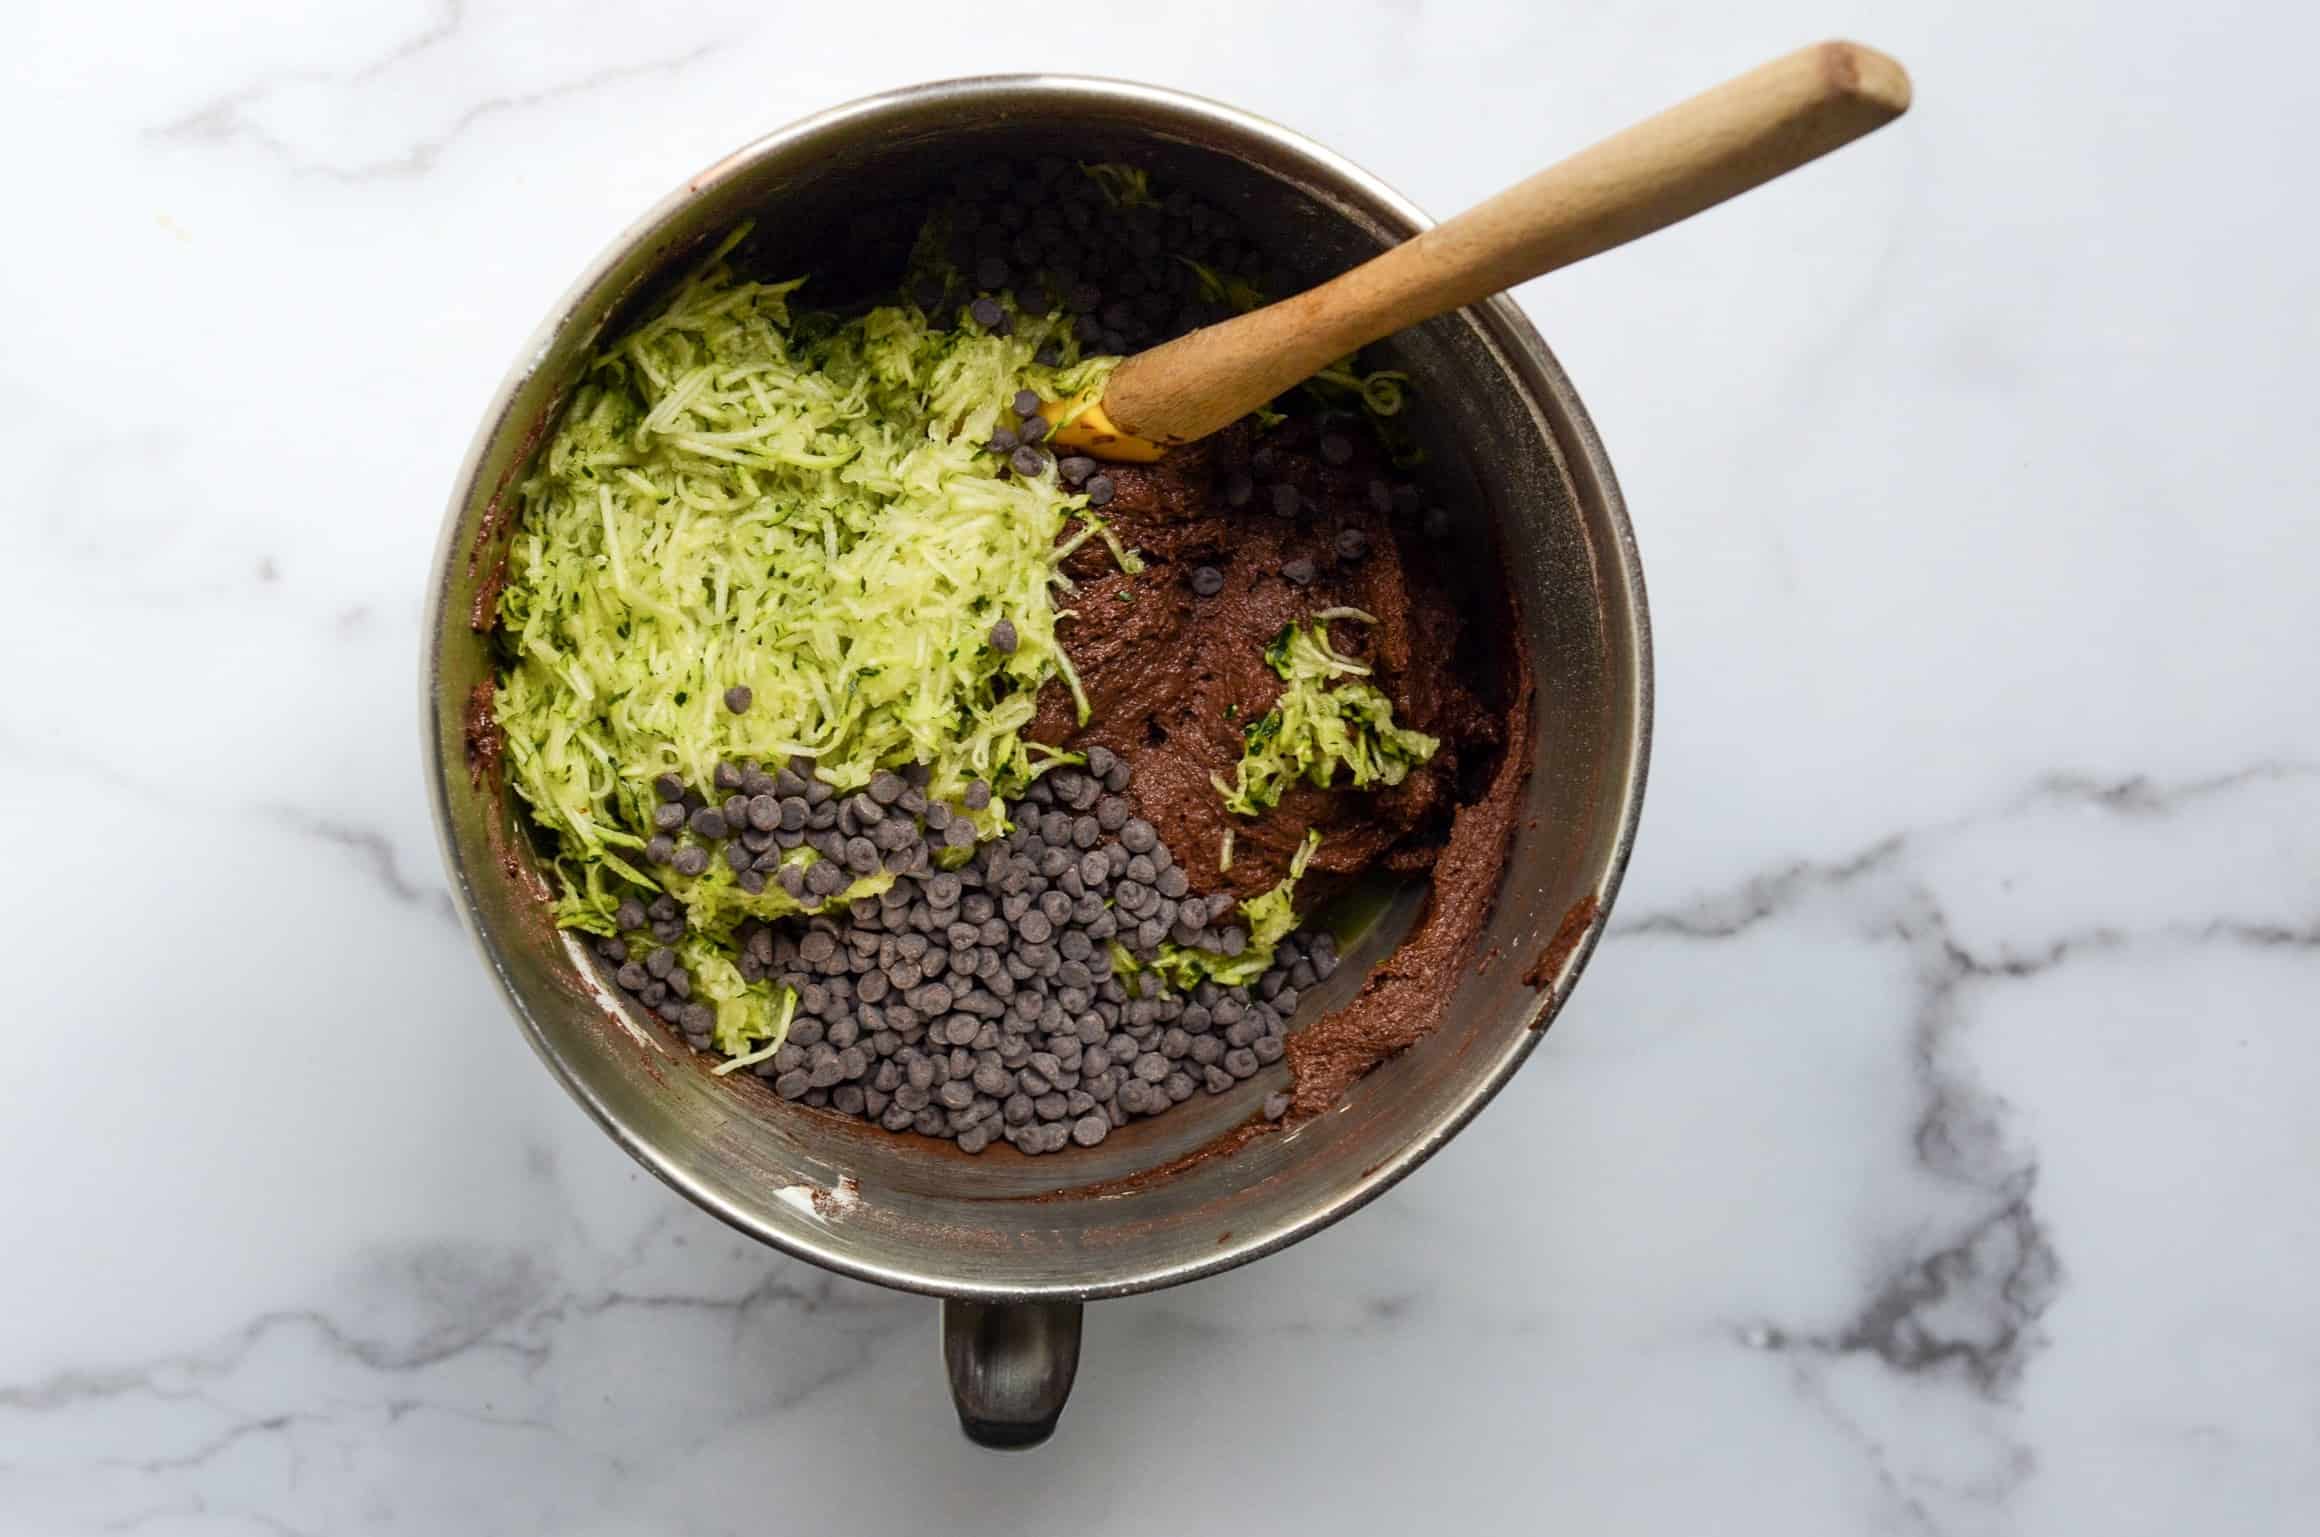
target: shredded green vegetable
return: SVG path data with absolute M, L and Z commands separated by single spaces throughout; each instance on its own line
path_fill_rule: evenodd
M 1061 399 L 1096 388 L 1113 359 L 1081 360 L 1066 317 L 1016 313 L 1003 337 L 964 319 L 942 332 L 916 307 L 889 305 L 845 321 L 790 310 L 797 282 L 745 282 L 725 264 L 739 230 L 647 322 L 597 355 L 527 483 L 499 613 L 507 658 L 495 700 L 512 784 L 560 844 L 560 923 L 604 935 L 629 889 L 668 890 L 684 904 L 694 933 L 683 956 L 697 996 L 716 1006 L 718 1048 L 736 1056 L 780 1039 L 786 1007 L 765 984 L 744 984 L 726 942 L 737 922 L 800 910 L 778 881 L 752 894 L 721 861 L 691 879 L 644 861 L 657 774 L 706 785 L 717 762 L 814 756 L 821 777 L 843 791 L 865 785 L 875 769 L 916 761 L 931 767 L 928 795 L 952 801 L 976 778 L 1010 798 L 1057 757 L 1022 737 L 1041 686 L 1058 675 L 1080 693 L 1055 633 L 1066 527 L 1111 536 L 1053 472 L 1005 476 L 985 445 L 1018 388 Z M 839 900 L 874 894 L 892 882 L 883 873 L 854 881 Z M 991 628 L 1005 618 L 1018 639 L 1010 654 L 992 648 Z M 1004 830 L 997 804 L 975 817 L 982 838 Z M 750 707 L 735 714 L 724 699 L 735 685 L 750 690 Z M 1057 367 L 1033 361 L 1048 343 Z
M 1307 625 L 1286 625 L 1265 650 L 1266 660 L 1288 685 L 1273 708 L 1245 729 L 1243 754 L 1231 783 L 1216 775 L 1211 779 L 1231 812 L 1254 817 L 1278 804 L 1284 791 L 1301 775 L 1318 787 L 1331 787 L 1342 765 L 1355 788 L 1400 784 L 1411 768 L 1428 760 L 1440 745 L 1436 737 L 1394 725 L 1390 700 L 1371 684 L 1351 680 L 1370 674 L 1367 665 L 1334 651 L 1326 635 L 1328 618 L 1369 619 L 1355 610 L 1332 610 Z
M 1191 258 L 1179 255 L 1174 259 L 1193 273 L 1201 297 L 1211 303 L 1228 305 L 1240 313 L 1260 307 L 1264 301 L 1259 290 L 1245 278 L 1237 276 L 1227 277 L 1210 267 Z
M 772 1057 L 786 1042 L 789 1028 L 796 1011 L 797 993 L 784 987 L 778 1013 L 771 1022 L 770 1031 L 761 1035 L 753 1026 L 754 1021 L 744 1010 L 736 1009 L 729 1021 L 721 1007 L 718 1027 L 713 1033 L 714 1043 L 731 1058 L 711 1070 L 715 1076 L 723 1076 Z
M 1114 207 L 1159 207 L 1159 201 L 1150 190 L 1148 173 L 1141 168 L 1118 162 L 1080 163 L 1080 169 L 1098 188 Z
M 1294 889 L 1322 840 L 1319 832 L 1310 828 L 1284 879 L 1264 893 L 1239 905 L 1248 927 L 1248 943 L 1234 956 L 1222 956 L 1164 941 L 1150 967 L 1178 990 L 1186 990 L 1206 979 L 1224 986 L 1243 985 L 1259 979 L 1271 968 L 1278 943 L 1295 929 L 1298 920 L 1293 905 Z
M 1406 403 L 1407 373 L 1381 369 L 1364 374 L 1357 368 L 1355 355 L 1349 355 L 1314 375 L 1306 384 L 1322 395 L 1350 394 L 1373 419 L 1397 415 Z

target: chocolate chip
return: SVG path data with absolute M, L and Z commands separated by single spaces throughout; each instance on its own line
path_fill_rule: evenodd
M 730 712 L 737 715 L 745 713 L 750 709 L 753 699 L 753 692 L 748 686 L 736 685 L 725 690 L 724 703 Z

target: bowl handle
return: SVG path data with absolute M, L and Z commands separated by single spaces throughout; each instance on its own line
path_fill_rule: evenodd
M 1076 1301 L 997 1304 L 951 1299 L 942 1302 L 942 1344 L 952 1395 L 962 1430 L 972 1442 L 994 1449 L 1024 1449 L 1040 1444 L 1052 1435 L 1074 1381 L 1079 1356 L 1083 1307 Z

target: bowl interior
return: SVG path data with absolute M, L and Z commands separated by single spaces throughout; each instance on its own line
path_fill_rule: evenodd
M 581 362 L 701 249 L 745 218 L 756 222 L 746 257 L 773 272 L 862 271 L 894 222 L 881 210 L 909 207 L 963 163 L 991 155 L 1126 159 L 1226 209 L 1298 282 L 1323 278 L 1422 228 L 1422 217 L 1358 172 L 1276 127 L 1188 97 L 1103 82 L 1021 77 L 926 87 L 837 110 L 742 150 L 665 202 L 565 298 L 508 384 L 477 441 L 443 534 L 425 674 L 430 774 L 454 880 L 484 949 L 536 1047 L 604 1126 L 659 1175 L 742 1229 L 832 1267 L 889 1284 L 992 1298 L 1115 1293 L 1171 1283 L 1255 1256 L 1345 1213 L 1410 1169 L 1468 1118 L 1525 1056 L 1577 973 L 1618 882 L 1642 789 L 1650 674 L 1639 571 L 1609 470 L 1568 384 L 1511 304 L 1501 301 L 1418 327 L 1381 350 L 1416 382 L 1415 425 L 1430 454 L 1424 478 L 1460 521 L 1455 537 L 1474 561 L 1504 562 L 1536 680 L 1536 763 L 1525 789 L 1506 883 L 1444 1028 L 1362 1081 L 1331 1114 L 1149 1182 L 1119 1183 L 1178 1158 L 1252 1115 L 1285 1068 L 1117 1132 L 1098 1148 L 1028 1160 L 1001 1143 L 977 1156 L 783 1104 L 750 1074 L 720 1079 L 653 1020 L 628 1013 L 591 960 L 550 926 L 539 865 L 504 796 L 469 771 L 465 727 L 472 689 L 490 677 L 490 645 L 473 623 L 514 508 L 510 491 Z M 1414 914 L 1414 891 L 1391 901 L 1341 972 L 1300 1007 L 1306 1021 L 1340 1002 Z M 1597 913 L 1575 945 L 1556 943 L 1567 916 L 1593 902 Z

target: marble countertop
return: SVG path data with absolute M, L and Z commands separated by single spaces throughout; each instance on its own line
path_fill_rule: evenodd
M 611 8 L 374 0 L 289 19 L 262 5 L 47 7 L 19 23 L 1 102 L 21 223 L 1 254 L 0 445 L 21 479 L 0 515 L 11 697 L 0 715 L 0 827 L 17 852 L 12 1048 L 0 1084 L 0 1231 L 14 1260 L 0 1321 L 0 1532 L 226 1534 L 1190 1530 L 1937 1533 L 2294 1533 L 2320 1528 L 2320 762 L 2311 279 L 2312 12 L 2107 6 L 1382 4 L 1058 10 L 966 36 L 955 7 L 889 3 L 869 44 L 847 12 L 709 2 L 646 23 Z M 556 293 L 641 207 L 737 143 L 814 108 L 911 79 L 1024 67 L 1127 73 L 1242 103 L 1316 135 L 1440 212 L 1761 57 L 1840 29 L 1890 47 L 1918 77 L 1915 113 L 1839 160 L 1522 295 L 1586 398 L 1623 478 L 1651 577 L 1659 666 L 1658 748 L 1638 855 L 1610 937 L 1560 1023 L 1508 1092 L 1437 1160 L 1354 1221 L 1228 1278 L 1091 1310 L 1080 1391 L 1047 1451 L 1001 1459 L 960 1441 L 939 1379 L 932 1306 L 838 1280 L 744 1243 L 640 1172 L 538 1070 L 451 914 L 420 787 L 412 684 L 422 586 L 445 490 L 489 391 Z

